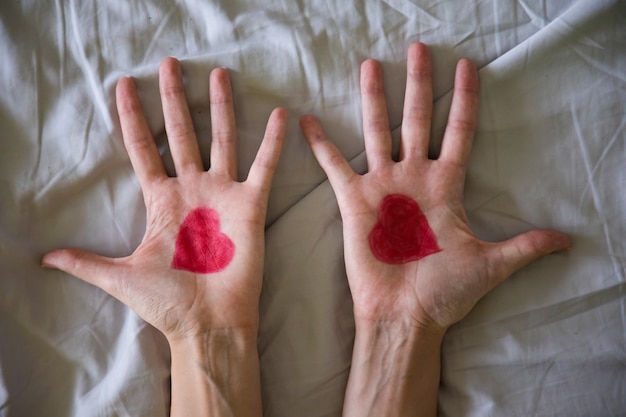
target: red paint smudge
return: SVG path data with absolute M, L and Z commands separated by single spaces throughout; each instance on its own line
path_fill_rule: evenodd
M 215 210 L 205 207 L 201 207 L 193 210 L 187 215 L 181 226 L 177 237 L 174 256 L 171 268 L 198 273 L 209 273 L 221 271 L 229 265 L 234 255 L 235 245 L 229 237 L 220 231 L 220 223 L 218 214 Z
M 437 244 L 436 238 L 417 202 L 403 194 L 393 194 L 385 196 L 379 205 L 377 222 L 368 236 L 369 244 L 372 252 L 377 259 L 388 264 L 401 264 L 421 259 L 427 256 L 441 251 Z

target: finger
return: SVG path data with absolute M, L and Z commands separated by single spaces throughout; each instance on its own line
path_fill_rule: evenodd
M 233 180 L 237 179 L 236 133 L 236 127 L 231 86 L 229 76 L 227 70 L 219 68 L 212 71 L 210 77 L 210 92 L 212 136 L 210 166 L 213 171 L 226 174 Z
M 343 184 L 349 182 L 356 174 L 341 153 L 327 137 L 318 121 L 312 115 L 305 115 L 300 120 L 300 126 L 306 140 L 320 165 L 325 172 L 334 190 L 339 190 Z
M 430 53 L 427 46 L 421 43 L 414 43 L 409 47 L 407 61 L 407 80 L 403 113 L 403 120 L 401 130 L 401 138 L 400 159 L 407 159 L 427 158 L 429 144 L 431 125 L 433 101 L 432 72 Z
M 457 65 L 453 97 L 448 120 L 444 135 L 440 157 L 439 159 L 454 163 L 465 168 L 468 160 L 477 123 L 478 105 L 478 94 L 479 88 L 478 73 L 474 64 L 469 59 L 462 59 Z
M 368 166 L 370 171 L 377 169 L 392 162 L 391 156 L 392 148 L 392 142 L 384 93 L 382 70 L 379 63 L 373 59 L 369 59 L 364 62 L 361 67 L 361 88 L 363 123 L 364 137 Z
M 167 58 L 161 64 L 159 73 L 160 83 L 160 90 L 165 121 L 166 131 L 171 152 L 177 174 L 180 175 L 185 173 L 202 171 L 203 167 L 198 145 L 186 99 L 180 64 L 175 58 Z
M 151 181 L 161 176 L 167 176 L 159 153 L 142 110 L 134 81 L 129 76 L 119 81 L 116 88 L 116 102 L 125 146 L 134 170 L 143 189 Z
M 46 254 L 42 259 L 42 265 L 47 268 L 52 268 L 61 270 L 66 272 L 102 289 L 111 295 L 116 296 L 114 282 L 116 276 L 114 260 L 78 249 L 61 249 Z
M 503 242 L 494 245 L 494 249 L 491 253 L 491 259 L 490 263 L 493 275 L 498 282 L 504 280 L 518 270 L 543 256 L 556 252 L 565 250 L 571 248 L 571 241 L 568 236 L 560 232 L 549 230 L 534 230 L 523 234 Z
M 268 193 L 271 186 L 271 182 L 279 159 L 284 140 L 287 122 L 287 113 L 284 109 L 278 108 L 271 113 L 268 121 L 264 137 L 253 163 L 250 169 L 247 181 L 260 188 L 263 192 Z

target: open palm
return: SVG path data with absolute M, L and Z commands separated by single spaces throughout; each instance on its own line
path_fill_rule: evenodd
M 170 338 L 199 334 L 208 328 L 249 328 L 255 330 L 258 325 L 258 302 L 261 290 L 264 249 L 264 225 L 269 189 L 284 137 L 286 112 L 277 108 L 270 117 L 265 136 L 245 182 L 237 182 L 236 131 L 231 89 L 227 71 L 222 69 L 212 71 L 210 81 L 212 132 L 210 170 L 204 170 L 185 96 L 180 64 L 170 57 L 161 64 L 159 76 L 167 136 L 176 171 L 176 177 L 168 177 L 142 111 L 134 82 L 129 78 L 121 79 L 117 87 L 117 104 L 126 148 L 142 189 L 147 211 L 146 236 L 131 256 L 113 259 L 76 249 L 62 249 L 47 254 L 43 260 L 44 266 L 61 269 L 101 288 L 127 305 Z M 193 236 L 206 229 L 224 240 L 230 240 L 230 257 L 224 258 L 198 239 L 204 236 Z M 196 225 L 185 232 L 181 228 L 187 221 Z M 219 248 L 221 242 L 211 239 L 210 244 Z
M 301 118 L 301 128 L 318 161 L 327 174 L 336 195 L 344 224 L 345 260 L 349 283 L 354 302 L 355 319 L 371 321 L 407 321 L 416 326 L 434 326 L 444 329 L 463 318 L 480 298 L 518 269 L 541 256 L 568 247 L 570 243 L 566 236 L 556 231 L 535 230 L 500 243 L 491 243 L 478 240 L 469 228 L 462 202 L 465 174 L 476 125 L 478 101 L 478 75 L 475 66 L 468 60 L 461 60 L 457 67 L 453 100 L 439 158 L 431 161 L 428 156 L 432 108 L 432 75 L 429 51 L 424 44 L 413 44 L 409 50 L 407 68 L 408 72 L 401 138 L 400 160 L 392 161 L 392 145 L 380 66 L 374 59 L 364 62 L 361 69 L 361 86 L 364 137 L 369 171 L 363 175 L 356 174 L 334 145 L 326 137 L 319 123 L 311 115 Z M 390 196 L 406 200 L 419 207 L 413 217 L 426 219 L 416 231 L 412 242 L 402 241 L 408 223 L 392 215 L 388 221 L 401 223 L 379 242 L 371 236 L 385 210 L 380 204 Z M 381 256 L 379 252 L 402 253 L 403 250 L 416 253 L 403 259 Z M 433 243 L 428 249 L 427 241 L 432 238 Z M 410 249 L 398 248 L 406 243 Z

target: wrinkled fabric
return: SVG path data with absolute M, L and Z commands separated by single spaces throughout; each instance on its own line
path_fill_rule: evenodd
M 259 343 L 265 416 L 340 417 L 354 334 L 351 300 L 343 263 L 341 221 L 333 192 L 298 129 L 297 117 L 308 112 L 320 118 L 328 134 L 357 171 L 365 172 L 358 82 L 360 62 L 370 56 L 383 62 L 390 121 L 397 147 L 400 132 L 407 46 L 417 40 L 431 45 L 435 72 L 432 156 L 436 156 L 447 117 L 456 61 L 467 56 L 479 65 L 481 81 L 480 118 L 466 182 L 465 205 L 472 229 L 480 238 L 497 242 L 533 228 L 553 228 L 570 234 L 575 245 L 566 253 L 551 255 L 523 269 L 483 299 L 466 319 L 451 328 L 444 340 L 439 410 L 441 416 L 626 416 L 626 201 L 626 8 L 622 0 L 386 1 L 347 2 L 340 0 L 285 1 L 193 0 L 132 2 L 112 0 L 3 0 L 0 4 L 0 208 L 0 416 L 166 416 L 169 404 L 169 349 L 163 337 L 123 305 L 100 290 L 62 272 L 45 270 L 39 265 L 43 252 L 71 245 L 109 256 L 127 256 L 139 245 L 145 226 L 145 210 L 138 184 L 125 151 L 115 107 L 114 88 L 119 77 L 130 75 L 136 79 L 145 112 L 170 174 L 174 173 L 166 140 L 157 79 L 158 62 L 169 55 L 181 58 L 192 114 L 206 164 L 210 142 L 208 72 L 217 65 L 231 70 L 238 126 L 239 176 L 244 179 L 259 145 L 270 109 L 280 105 L 290 112 L 286 143 L 274 180 L 269 204 Z

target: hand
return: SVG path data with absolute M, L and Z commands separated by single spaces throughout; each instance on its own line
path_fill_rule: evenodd
M 401 146 L 399 162 L 393 162 L 391 154 L 391 140 L 380 65 L 374 60 L 365 61 L 361 68 L 361 82 L 364 138 L 369 172 L 358 176 L 337 149 L 327 138 L 318 122 L 311 115 L 301 118 L 301 128 L 318 161 L 325 171 L 336 194 L 344 226 L 345 259 L 349 283 L 353 298 L 358 333 L 358 322 L 397 322 L 443 331 L 466 315 L 479 299 L 518 269 L 543 255 L 566 248 L 570 245 L 569 239 L 559 232 L 542 230 L 528 232 L 501 243 L 491 243 L 478 240 L 470 229 L 462 203 L 464 179 L 476 125 L 478 102 L 478 73 L 472 62 L 462 59 L 457 66 L 454 95 L 439 157 L 435 160 L 428 159 L 428 149 L 432 111 L 432 73 L 429 52 L 424 44 L 414 44 L 409 49 L 407 67 L 408 74 L 401 132 Z M 376 226 L 377 218 L 387 216 L 391 226 L 389 230 Z M 413 213 L 394 230 L 393 223 L 406 214 L 405 208 Z M 381 207 L 383 200 L 389 203 Z
M 147 225 L 144 239 L 132 255 L 117 260 L 76 249 L 64 249 L 49 253 L 41 260 L 44 266 L 61 269 L 101 288 L 130 307 L 145 320 L 164 333 L 169 340 L 202 334 L 208 330 L 223 329 L 244 329 L 256 336 L 258 325 L 258 305 L 261 288 L 264 253 L 264 228 L 267 202 L 271 181 L 283 143 L 286 121 L 286 111 L 277 108 L 270 116 L 263 141 L 245 182 L 237 182 L 236 131 L 230 83 L 227 70 L 213 69 L 210 78 L 212 139 L 209 171 L 204 170 L 185 96 L 180 64 L 172 58 L 163 61 L 160 68 L 160 87 L 167 134 L 177 176 L 168 177 L 144 116 L 134 82 L 129 78 L 121 79 L 116 87 L 117 104 L 125 145 L 142 189 L 147 211 Z M 222 242 L 194 240 L 194 235 L 208 232 L 221 234 Z M 211 253 L 218 246 L 223 253 Z

